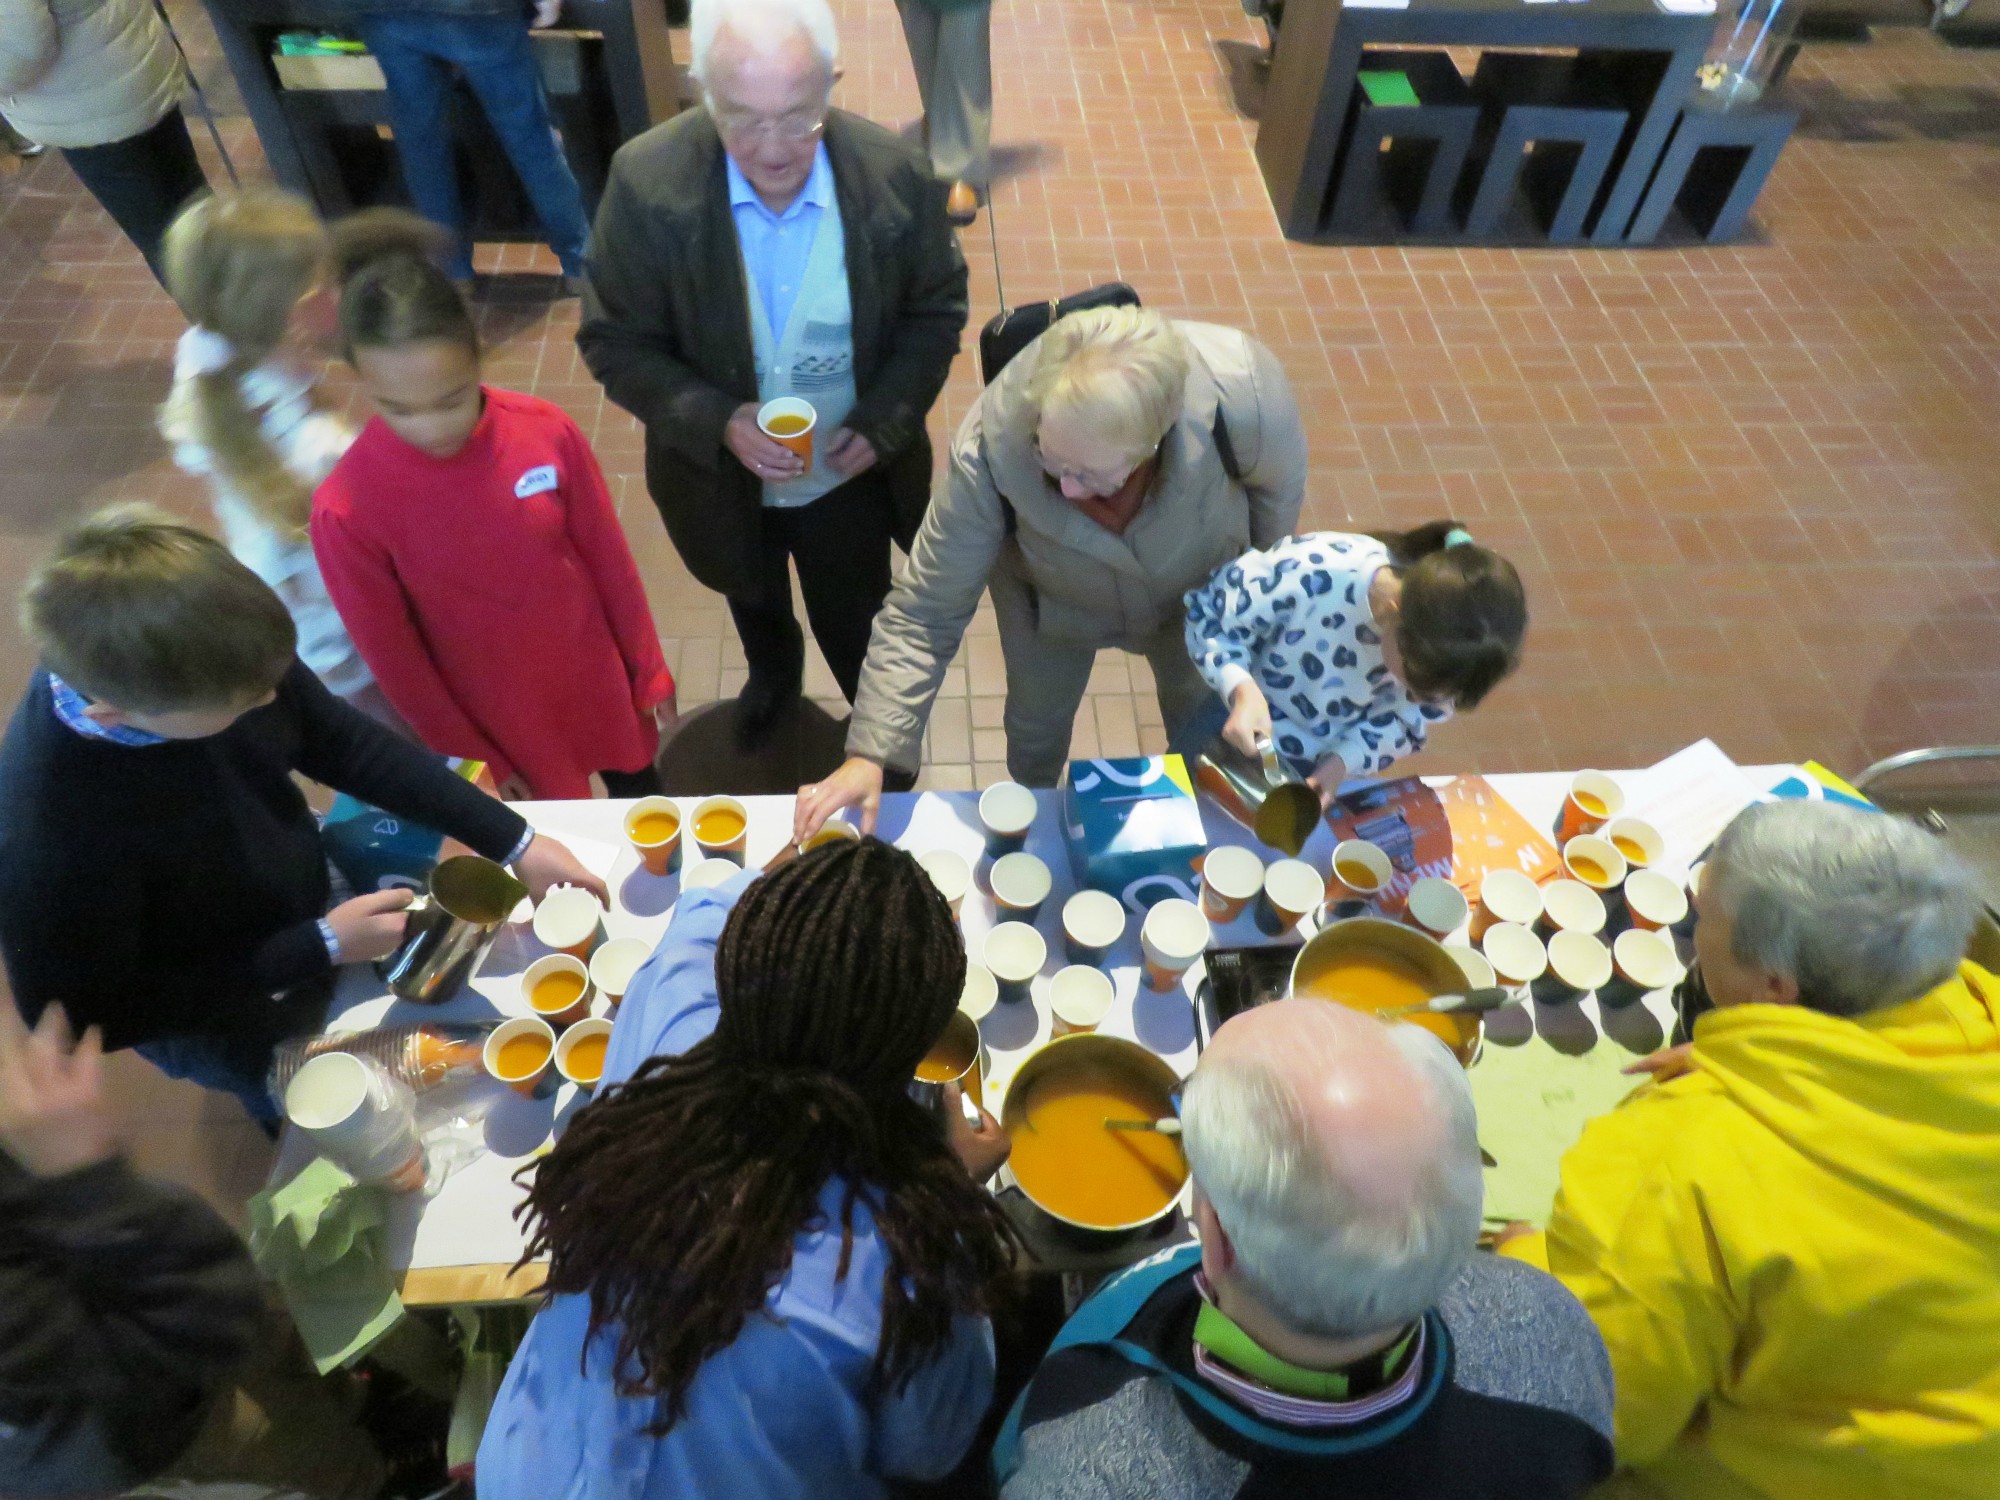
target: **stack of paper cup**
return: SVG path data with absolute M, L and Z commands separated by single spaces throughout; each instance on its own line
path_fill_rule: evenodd
M 426 1165 L 416 1129 L 414 1094 L 370 1059 L 332 1051 L 310 1059 L 299 1070 L 284 1093 L 287 1118 L 311 1140 L 317 1150 L 360 1182 L 379 1184 L 399 1192 L 420 1191 L 426 1184 Z

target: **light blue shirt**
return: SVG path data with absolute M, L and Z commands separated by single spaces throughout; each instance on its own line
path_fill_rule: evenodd
M 816 149 L 814 162 L 803 188 L 782 214 L 775 214 L 765 205 L 733 159 L 725 156 L 731 210 L 750 287 L 761 301 L 771 328 L 781 337 L 801 288 L 822 212 L 835 204 L 834 182 L 824 141 Z
M 751 1317 L 731 1345 L 706 1361 L 688 1393 L 687 1415 L 663 1438 L 643 1430 L 660 1415 L 657 1401 L 616 1396 L 610 1374 L 616 1333 L 600 1334 L 579 1368 L 590 1310 L 584 1295 L 557 1296 L 535 1318 L 498 1394 L 477 1456 L 479 1500 L 876 1500 L 889 1477 L 934 1480 L 949 1471 L 968 1445 L 992 1396 L 995 1365 L 990 1330 L 982 1318 L 960 1318 L 948 1350 L 898 1393 L 869 1396 L 869 1378 L 880 1334 L 882 1290 L 889 1259 L 864 1200 L 856 1201 L 848 1275 L 838 1278 L 840 1181 L 823 1189 L 819 1208 L 836 1228 L 799 1233 L 790 1267 L 767 1301 L 770 1317 Z M 604 1085 L 625 1080 L 650 1056 L 679 1054 L 710 1034 L 719 1015 L 713 957 L 727 914 L 755 875 L 748 871 L 713 889 L 685 894 L 658 949 L 634 977 L 620 1008 L 605 1058 Z

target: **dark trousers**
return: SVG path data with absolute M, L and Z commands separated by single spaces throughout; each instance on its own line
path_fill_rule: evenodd
M 162 237 L 173 219 L 192 197 L 209 189 L 181 111 L 177 106 L 145 133 L 105 145 L 61 149 L 73 172 L 141 253 L 156 277 L 165 283 L 159 256 Z
M 764 507 L 755 592 L 728 599 L 754 684 L 782 689 L 798 687 L 803 681 L 804 637 L 793 613 L 788 559 L 796 564 L 812 633 L 849 704 L 854 701 L 873 623 L 891 587 L 892 507 L 887 482 L 873 469 L 850 480 L 807 505 L 794 508 Z

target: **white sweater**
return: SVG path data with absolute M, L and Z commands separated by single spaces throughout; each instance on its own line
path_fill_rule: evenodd
M 1266 549 L 1249 551 L 1186 595 L 1188 651 L 1201 675 L 1226 701 L 1241 682 L 1254 681 L 1271 705 L 1274 746 L 1301 771 L 1313 769 L 1329 755 L 1339 754 L 1348 775 L 1375 775 L 1424 745 L 1430 726 L 1451 716 L 1449 704 L 1417 699 L 1388 669 L 1367 592 L 1377 572 L 1391 564 L 1387 548 L 1369 536 L 1344 533 L 1314 533 L 1289 537 Z
M 299 657 L 336 694 L 347 698 L 371 686 L 375 680 L 348 635 L 327 592 L 307 533 L 288 533 L 270 526 L 217 469 L 212 452 L 183 433 L 168 432 L 178 467 L 209 481 L 214 512 L 230 551 L 278 594 L 296 624 Z M 239 386 L 250 409 L 259 414 L 261 431 L 287 469 L 310 489 L 317 487 L 352 443 L 356 433 L 342 418 L 318 408 L 314 401 L 315 376 L 279 355 L 244 373 Z M 187 370 L 190 329 L 177 359 L 176 384 L 193 377 Z

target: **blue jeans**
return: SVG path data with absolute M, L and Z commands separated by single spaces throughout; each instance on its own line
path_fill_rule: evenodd
M 388 86 L 392 125 L 408 189 L 419 213 L 457 236 L 449 273 L 461 279 L 473 274 L 460 195 L 447 102 L 453 69 L 465 77 L 507 153 L 566 275 L 582 275 L 588 225 L 579 188 L 556 135 L 525 19 L 413 14 L 368 14 L 357 19 L 357 28 L 382 69 Z

